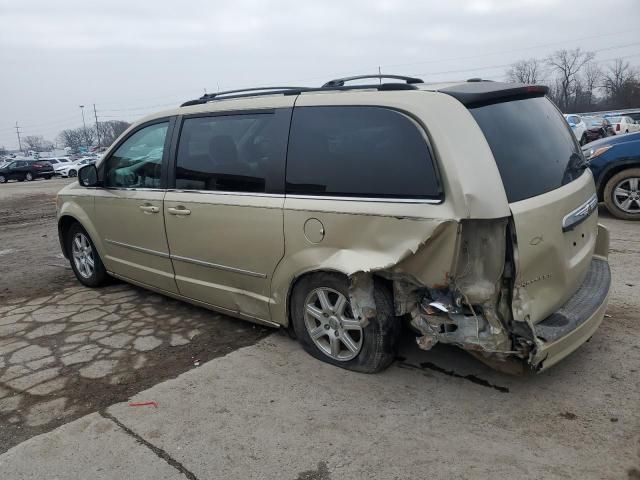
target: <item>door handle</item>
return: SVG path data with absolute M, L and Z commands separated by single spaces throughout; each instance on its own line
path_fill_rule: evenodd
M 190 215 L 191 211 L 182 206 L 178 206 L 180 207 L 171 207 L 167 208 L 167 212 L 170 214 L 179 216 L 183 216 Z
M 144 204 L 146 205 L 141 205 L 139 206 L 140 210 L 141 210 L 146 213 L 158 213 L 160 208 L 152 205 Z

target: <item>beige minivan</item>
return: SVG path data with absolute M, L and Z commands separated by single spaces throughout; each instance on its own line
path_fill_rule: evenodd
M 334 80 L 319 88 L 276 87 L 211 94 L 146 118 L 129 128 L 112 146 L 98 164 L 82 168 L 78 182 L 61 189 L 57 202 L 61 247 L 80 283 L 93 288 L 104 284 L 110 276 L 214 310 L 265 325 L 290 328 L 310 355 L 338 366 L 367 373 L 381 370 L 393 361 L 401 328 L 407 323 L 416 333 L 419 347 L 430 350 L 437 342 L 459 346 L 493 367 L 507 371 L 541 371 L 563 359 L 591 337 L 603 319 L 609 294 L 608 231 L 598 223 L 596 190 L 577 143 L 560 112 L 546 96 L 546 87 L 474 80 L 436 85 L 401 76 L 364 76 Z

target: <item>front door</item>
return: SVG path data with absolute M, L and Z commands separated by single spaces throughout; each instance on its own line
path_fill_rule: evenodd
M 131 280 L 169 292 L 177 292 L 164 226 L 163 201 L 165 193 L 163 177 L 164 160 L 167 156 L 168 135 L 172 121 L 166 119 L 143 127 L 130 134 L 99 168 L 105 187 L 97 190 L 95 198 L 96 224 L 106 252 L 103 260 L 107 270 Z
M 236 313 L 262 320 L 269 320 L 270 289 L 271 277 L 284 252 L 283 219 L 283 189 L 286 146 L 293 98 L 285 97 L 277 101 L 287 103 L 286 107 L 258 111 L 187 117 L 183 121 L 176 157 L 174 190 L 169 190 L 165 198 L 165 223 L 178 289 L 182 295 Z

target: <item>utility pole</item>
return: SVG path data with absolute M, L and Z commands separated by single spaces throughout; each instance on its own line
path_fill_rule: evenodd
M 19 146 L 19 151 L 22 152 L 21 142 L 20 131 L 20 126 L 19 128 L 18 123 L 16 120 L 16 125 L 15 127 L 17 135 Z
M 84 111 L 84 105 L 80 105 L 79 108 L 81 109 L 82 115 L 84 132 L 85 142 L 85 146 L 87 149 L 88 151 L 88 138 L 85 120 Z
M 96 109 L 95 103 L 94 102 L 93 107 L 96 125 L 97 140 L 98 144 L 98 149 L 100 148 L 101 144 L 100 136 L 98 119 Z

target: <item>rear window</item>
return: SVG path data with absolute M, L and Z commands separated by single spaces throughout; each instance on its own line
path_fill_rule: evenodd
M 493 153 L 509 202 L 515 202 L 540 195 L 560 187 L 570 182 L 584 172 L 583 159 L 574 136 L 562 116 L 551 102 L 545 96 L 525 99 L 487 105 L 469 109 L 471 113 L 482 130 Z
M 437 198 L 440 192 L 435 169 L 425 138 L 415 123 L 402 113 L 385 108 L 362 106 L 332 107 L 334 106 L 295 107 L 292 123 L 287 160 L 286 189 L 288 193 L 311 195 L 371 197 L 420 198 Z

